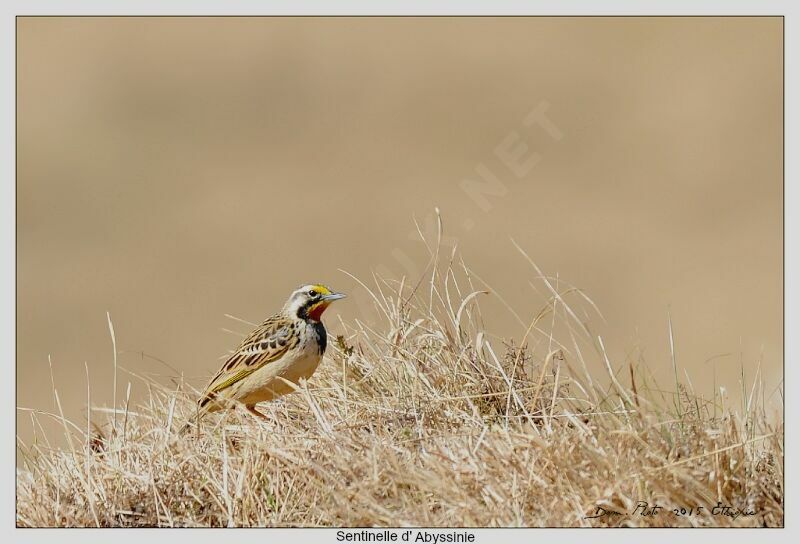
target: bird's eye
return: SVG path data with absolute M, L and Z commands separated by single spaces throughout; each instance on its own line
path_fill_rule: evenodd
M 318 293 L 314 290 L 310 290 L 309 292 L 308 290 L 308 295 L 312 298 L 316 297 Z

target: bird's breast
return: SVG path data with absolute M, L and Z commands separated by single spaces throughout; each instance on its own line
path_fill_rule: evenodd
M 308 329 L 307 333 L 309 337 L 315 340 L 320 356 L 323 355 L 327 345 L 327 332 L 321 321 L 312 321 L 308 323 Z

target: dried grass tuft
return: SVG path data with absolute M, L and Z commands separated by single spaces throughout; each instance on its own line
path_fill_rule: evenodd
M 110 411 L 104 428 L 62 420 L 70 449 L 50 449 L 45 444 L 19 445 L 24 460 L 17 477 L 17 525 L 22 526 L 571 526 L 783 526 L 783 423 L 774 424 L 753 395 L 742 414 L 693 394 L 680 383 L 671 395 L 655 388 L 643 365 L 626 364 L 616 372 L 603 347 L 578 317 L 591 302 L 580 292 L 536 272 L 549 301 L 529 324 L 523 337 L 503 342 L 488 333 L 480 313 L 481 281 L 453 257 L 446 261 L 433 251 L 428 282 L 414 286 L 378 278 L 368 290 L 383 320 L 373 327 L 356 320 L 339 326 L 345 333 L 333 341 L 318 372 L 299 392 L 259 407 L 270 419 L 265 423 L 239 411 L 207 417 L 200 430 L 182 438 L 176 431 L 193 413 L 196 391 L 184 384 L 176 390 L 145 378 L 151 393 L 146 403 Z M 720 503 L 753 515 L 696 514 L 676 516 L 671 509 L 710 508 Z M 614 515 L 592 518 L 599 510 L 633 513 L 641 500 L 664 507 L 658 516 Z M 607 369 L 605 380 L 589 373 L 588 368 Z

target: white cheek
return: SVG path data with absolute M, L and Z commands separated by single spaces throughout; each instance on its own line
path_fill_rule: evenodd
M 300 309 L 304 304 L 305 301 L 303 297 L 293 297 L 289 304 L 288 303 L 287 309 L 290 315 L 297 315 Z

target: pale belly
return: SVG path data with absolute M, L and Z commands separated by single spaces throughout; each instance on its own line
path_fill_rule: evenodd
M 295 391 L 285 380 L 297 385 L 301 379 L 307 379 L 312 376 L 323 357 L 315 347 L 289 361 L 278 361 L 266 365 L 246 378 L 234 394 L 235 399 L 248 405 L 270 400 Z

